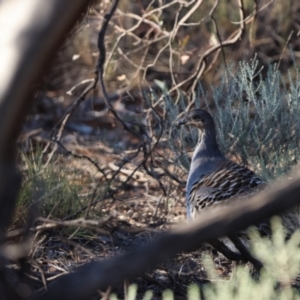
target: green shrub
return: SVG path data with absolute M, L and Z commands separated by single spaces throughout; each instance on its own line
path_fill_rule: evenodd
M 218 87 L 213 87 L 206 93 L 199 83 L 195 107 L 205 108 L 213 114 L 216 123 L 219 145 L 224 152 L 235 156 L 237 160 L 246 165 L 250 165 L 255 171 L 267 180 L 273 179 L 287 173 L 297 162 L 299 158 L 300 124 L 299 112 L 300 108 L 299 94 L 300 90 L 300 78 L 296 69 L 294 78 L 282 78 L 275 66 L 270 66 L 267 72 L 263 74 L 263 68 L 259 69 L 257 60 L 253 59 L 250 63 L 241 62 L 236 73 L 229 70 Z M 176 161 L 180 161 L 183 166 L 188 170 L 189 163 L 186 157 L 186 151 L 195 145 L 197 138 L 196 130 L 190 130 L 190 139 L 186 139 L 189 129 L 181 129 L 179 134 L 181 138 L 181 148 L 170 139 L 170 143 L 176 154 Z M 187 107 L 186 100 L 181 99 L 178 106 L 172 106 L 170 98 L 165 96 L 169 118 L 173 120 L 177 112 Z
M 226 280 L 218 276 L 212 258 L 207 254 L 203 254 L 203 263 L 209 278 L 211 282 L 200 287 L 196 284 L 191 284 L 187 289 L 187 299 L 192 300 L 200 300 L 200 292 L 201 288 L 205 300 L 247 300 L 258 299 L 267 300 L 284 299 L 288 300 L 293 299 L 300 299 L 299 288 L 299 284 L 296 279 L 300 269 L 300 230 L 296 231 L 287 242 L 285 239 L 285 230 L 279 217 L 274 217 L 271 221 L 273 235 L 271 239 L 260 236 L 256 229 L 250 228 L 249 233 L 251 237 L 251 247 L 254 255 L 264 263 L 264 267 L 261 272 L 260 276 L 254 276 L 249 266 L 241 265 L 237 267 L 233 271 L 230 279 Z M 132 285 L 128 290 L 128 299 L 136 299 L 137 289 L 137 285 Z M 176 298 L 171 290 L 167 290 L 163 293 L 162 300 L 171 300 Z M 143 299 L 149 299 L 147 295 L 153 295 L 148 290 Z M 110 299 L 117 299 L 116 295 L 112 295 Z
M 18 202 L 14 219 L 13 224 L 19 226 L 26 223 L 27 214 L 31 211 L 36 214 L 36 217 L 47 217 L 57 219 L 62 219 L 80 210 L 84 205 L 78 195 L 82 187 L 75 179 L 75 174 L 71 174 L 64 168 L 59 166 L 59 163 L 54 162 L 45 167 L 39 154 L 39 150 L 35 153 L 33 152 L 28 155 L 20 154 L 20 165 L 23 175 L 23 182 L 22 187 L 19 193 Z

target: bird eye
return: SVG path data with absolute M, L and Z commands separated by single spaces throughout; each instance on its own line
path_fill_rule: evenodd
M 192 118 L 194 120 L 200 120 L 201 119 L 199 115 L 193 115 Z

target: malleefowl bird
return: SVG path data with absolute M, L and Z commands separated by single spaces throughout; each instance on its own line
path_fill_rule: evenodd
M 216 138 L 216 131 L 213 117 L 207 111 L 200 109 L 195 109 L 185 114 L 185 116 L 176 122 L 176 126 L 185 125 L 195 126 L 199 132 L 198 142 L 193 154 L 187 182 L 186 190 L 187 212 L 188 218 L 193 218 L 208 207 L 223 204 L 231 200 L 248 197 L 256 193 L 267 185 L 253 171 L 230 160 L 220 151 Z M 240 248 L 240 241 L 234 238 L 238 245 L 232 240 L 240 252 L 245 256 L 251 255 L 244 247 Z
M 177 121 L 177 126 L 184 125 L 189 125 L 198 128 L 199 132 L 198 143 L 194 151 L 193 155 L 186 188 L 187 212 L 189 218 L 194 218 L 196 214 L 207 207 L 223 203 L 233 198 L 249 196 L 249 194 L 255 193 L 261 188 L 266 185 L 253 171 L 226 158 L 224 154 L 220 151 L 216 138 L 216 132 L 214 120 L 210 114 L 206 111 L 201 109 L 194 109 L 188 113 L 181 119 Z

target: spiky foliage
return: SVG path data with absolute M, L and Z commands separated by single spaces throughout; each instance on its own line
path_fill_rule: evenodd
M 249 165 L 265 179 L 270 180 L 287 173 L 297 162 L 299 158 L 300 124 L 299 114 L 300 104 L 299 98 L 300 84 L 297 68 L 293 77 L 282 78 L 275 66 L 270 66 L 267 71 L 258 67 L 258 62 L 254 59 L 249 63 L 241 62 L 238 68 L 235 72 L 227 70 L 226 74 L 218 87 L 213 87 L 205 93 L 200 83 L 194 107 L 199 108 L 205 108 L 213 115 L 216 123 L 219 144 L 223 152 L 234 155 L 244 165 Z M 180 147 L 174 144 L 173 139 L 169 140 L 172 148 L 176 154 L 176 158 L 187 170 L 190 165 L 185 152 L 196 144 L 197 138 L 197 132 L 191 129 L 187 131 L 183 129 L 179 133 L 182 142 Z M 187 107 L 186 100 L 182 99 L 174 106 L 169 98 L 165 97 L 167 111 L 170 119 L 173 121 L 177 112 Z
M 82 203 L 78 196 L 79 192 L 81 188 L 80 184 L 76 183 L 75 174 L 73 174 L 73 179 L 71 178 L 66 169 L 60 168 L 58 164 L 51 164 L 45 168 L 38 151 L 37 153 L 32 152 L 28 155 L 20 154 L 20 163 L 23 175 L 23 183 L 20 191 L 14 221 L 11 223 L 15 226 L 25 224 L 28 212 L 34 213 L 36 217 L 40 216 L 61 219 L 81 209 Z
M 248 64 L 244 62 L 240 63 L 238 72 L 236 74 L 228 73 L 228 83 L 224 80 L 218 88 L 212 89 L 215 109 L 215 120 L 217 124 L 219 140 L 220 145 L 224 150 L 233 152 L 238 154 L 244 164 L 250 164 L 257 170 L 267 179 L 273 179 L 286 173 L 299 160 L 300 121 L 298 117 L 300 105 L 299 98 L 300 84 L 298 71 L 293 80 L 290 76 L 285 84 L 280 74 L 276 69 L 276 65 L 271 67 L 266 72 L 261 68 L 259 69 L 257 60 L 254 60 Z M 207 105 L 208 101 L 200 87 L 199 92 Z
M 261 237 L 254 227 L 250 229 L 251 243 L 252 251 L 264 264 L 264 268 L 259 277 L 254 277 L 249 267 L 244 265 L 237 267 L 233 272 L 229 280 L 224 280 L 224 278 L 220 278 L 215 269 L 214 263 L 211 257 L 207 254 L 203 255 L 203 264 L 211 283 L 205 285 L 200 288 L 197 284 L 190 285 L 187 289 L 187 299 L 192 300 L 199 300 L 204 298 L 206 300 L 219 300 L 262 299 L 267 300 L 282 299 L 300 299 L 299 288 L 299 283 L 295 280 L 300 271 L 300 230 L 296 231 L 287 242 L 286 238 L 285 230 L 279 217 L 274 217 L 271 222 L 273 235 L 271 239 L 266 237 Z M 137 299 L 137 285 L 132 285 L 127 292 L 131 299 Z M 167 290 L 163 293 L 162 300 L 172 300 L 176 298 L 171 290 Z M 147 292 L 142 299 L 149 299 L 150 291 Z M 118 299 L 114 294 L 110 299 Z M 199 298 L 201 290 L 203 297 Z
M 272 238 L 261 237 L 254 227 L 250 229 L 251 243 L 253 252 L 264 264 L 264 268 L 258 280 L 253 278 L 250 273 L 249 269 L 244 266 L 240 266 L 233 274 L 231 280 L 228 281 L 220 280 L 215 272 L 212 260 L 208 256 L 204 261 L 206 268 L 210 277 L 214 279 L 214 283 L 205 287 L 203 291 L 206 299 L 253 299 L 259 297 L 259 299 L 300 299 L 299 291 L 295 288 L 300 284 L 296 282 L 296 278 L 300 270 L 300 257 L 299 253 L 300 237 L 300 232 L 298 229 L 287 242 L 285 236 L 285 230 L 279 218 L 276 217 L 271 220 L 272 226 Z

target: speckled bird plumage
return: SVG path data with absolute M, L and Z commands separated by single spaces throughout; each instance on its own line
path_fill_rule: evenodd
M 200 109 L 196 109 L 189 112 L 181 119 L 176 122 L 178 126 L 183 124 L 197 127 L 199 131 L 199 139 L 193 155 L 187 183 L 186 195 L 187 205 L 187 214 L 189 218 L 194 218 L 196 214 L 208 207 L 218 204 L 218 205 L 237 198 L 243 198 L 257 192 L 257 190 L 263 188 L 265 184 L 253 171 L 226 158 L 220 150 L 216 140 L 216 133 L 214 120 L 210 114 L 204 110 Z

